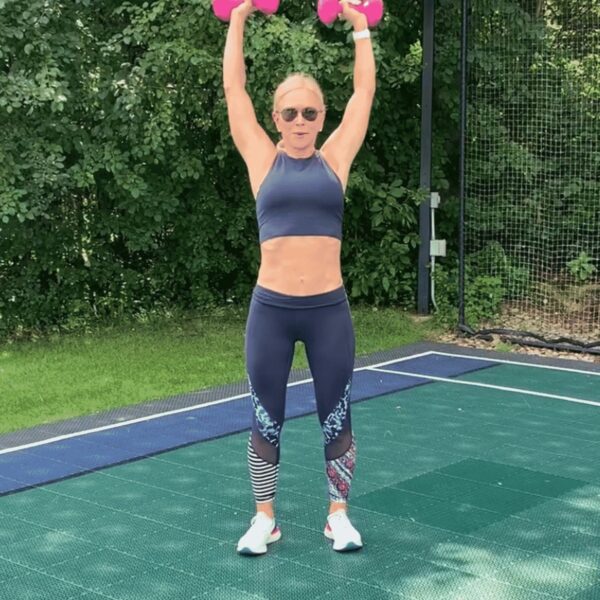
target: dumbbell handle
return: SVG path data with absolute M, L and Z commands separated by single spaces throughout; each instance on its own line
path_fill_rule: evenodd
M 369 27 L 374 27 L 379 23 L 383 15 L 383 0 L 347 0 L 351 7 L 366 16 Z M 319 0 L 318 5 L 318 14 L 321 21 L 328 25 L 334 22 L 344 9 L 339 0 Z
M 214 13 L 220 20 L 228 22 L 230 20 L 232 11 L 239 6 L 243 4 L 244 0 L 212 0 L 212 8 Z M 257 10 L 266 14 L 273 14 L 278 10 L 279 4 L 279 0 L 252 0 L 252 3 Z

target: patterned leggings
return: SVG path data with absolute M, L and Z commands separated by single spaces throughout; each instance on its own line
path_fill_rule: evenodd
M 247 319 L 245 342 L 246 365 L 253 407 L 253 424 L 248 446 L 248 461 L 254 496 L 257 502 L 266 502 L 275 498 L 280 454 L 280 437 L 285 417 L 286 389 L 296 341 L 303 341 L 313 379 L 318 415 L 324 437 L 326 471 L 330 500 L 338 502 L 347 502 L 356 461 L 356 446 L 351 426 L 350 411 L 350 396 L 355 349 L 354 334 L 349 305 L 344 286 L 332 291 L 310 296 L 288 296 L 257 285 L 254 290 Z

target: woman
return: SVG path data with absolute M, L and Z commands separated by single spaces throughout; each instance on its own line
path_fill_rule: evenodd
M 355 463 L 356 447 L 351 427 L 349 398 L 354 360 L 354 332 L 340 267 L 344 193 L 350 167 L 365 137 L 376 85 L 375 64 L 366 17 L 343 2 L 342 18 L 353 23 L 355 44 L 354 92 L 346 108 L 342 122 L 317 152 L 315 142 L 325 120 L 325 106 L 322 92 L 314 78 L 300 74 L 291 75 L 276 89 L 272 117 L 282 139 L 276 147 L 257 121 L 252 102 L 245 89 L 246 77 L 243 50 L 244 22 L 254 10 L 251 0 L 247 0 L 232 12 L 224 54 L 223 79 L 232 138 L 246 164 L 256 204 L 261 252 L 261 263 L 247 321 L 245 348 L 249 385 L 254 409 L 252 430 L 248 445 L 248 462 L 257 511 L 246 534 L 240 540 L 236 549 L 242 554 L 264 554 L 268 544 L 281 538 L 273 508 L 279 464 L 279 441 L 284 420 L 286 388 L 296 340 L 304 343 L 313 379 L 319 419 L 324 433 L 326 470 L 330 503 L 324 535 L 333 541 L 334 551 L 354 550 L 362 547 L 361 537 L 347 517 L 347 501 Z

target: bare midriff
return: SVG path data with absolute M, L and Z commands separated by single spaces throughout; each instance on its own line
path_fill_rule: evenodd
M 286 236 L 266 240 L 261 245 L 261 262 L 257 280 L 257 284 L 268 289 L 289 295 L 303 296 L 324 293 L 338 288 L 343 285 L 341 270 L 341 241 L 336 238 L 327 236 Z

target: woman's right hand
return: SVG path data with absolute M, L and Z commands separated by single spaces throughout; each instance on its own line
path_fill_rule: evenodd
M 251 0 L 244 0 L 244 2 L 234 9 L 233 9 L 231 14 L 231 18 L 237 18 L 239 17 L 246 20 L 249 15 L 256 11 L 256 6 L 255 8 Z

